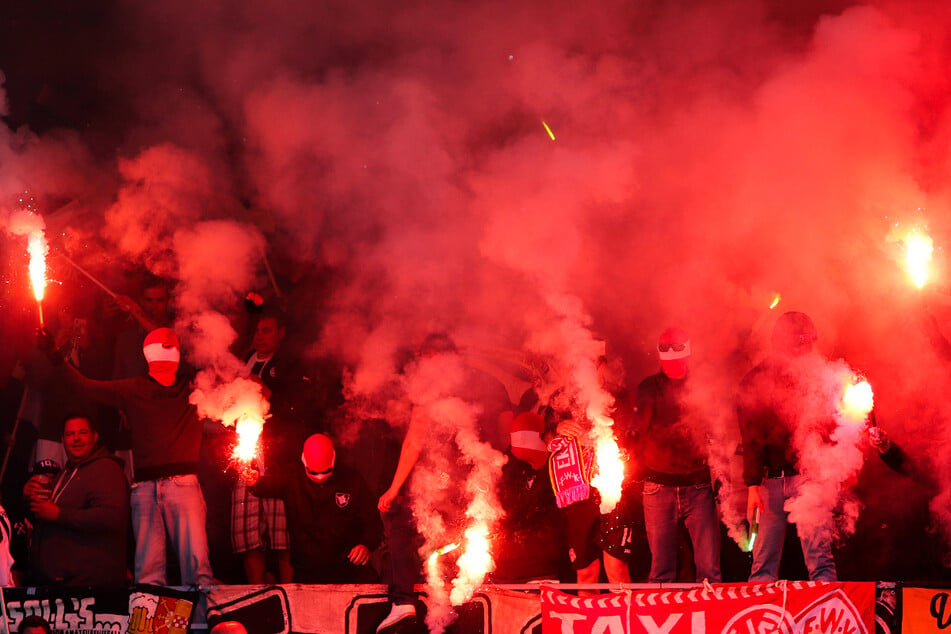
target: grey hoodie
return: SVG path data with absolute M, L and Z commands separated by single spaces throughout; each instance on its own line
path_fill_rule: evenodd
M 70 462 L 53 480 L 51 501 L 61 509 L 57 522 L 37 520 L 31 543 L 30 570 L 31 582 L 40 585 L 100 585 L 117 586 L 126 585 L 127 543 L 130 508 L 130 491 L 121 460 L 102 447 L 98 447 L 90 455 L 75 463 Z

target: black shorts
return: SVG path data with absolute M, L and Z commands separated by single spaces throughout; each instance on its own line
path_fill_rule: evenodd
M 606 552 L 618 559 L 626 562 L 632 556 L 633 532 L 637 521 L 632 517 L 630 505 L 624 505 L 624 498 L 611 513 L 601 515 L 597 498 L 593 496 L 588 499 L 571 505 L 562 509 L 565 514 L 570 559 L 575 570 L 583 569 L 599 558 L 602 551 Z

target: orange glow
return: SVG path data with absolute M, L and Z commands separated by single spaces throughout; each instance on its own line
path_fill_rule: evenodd
M 238 418 L 235 423 L 235 430 L 238 437 L 238 441 L 233 453 L 234 458 L 245 462 L 249 462 L 254 459 L 256 453 L 257 443 L 262 431 L 264 422 L 263 418 L 247 414 Z
M 782 298 L 780 294 L 776 292 L 771 303 L 769 306 L 770 310 L 774 309 L 780 302 Z
M 488 528 L 485 523 L 481 522 L 466 529 L 465 534 L 465 550 L 458 560 L 459 574 L 453 582 L 453 586 L 450 596 L 451 605 L 461 605 L 470 599 L 486 575 L 493 567 L 494 563 L 489 550 Z
M 904 239 L 906 267 L 909 275 L 917 288 L 923 288 L 930 277 L 930 264 L 934 248 L 933 242 L 930 236 L 922 229 L 915 227 L 910 230 Z
M 843 395 L 840 410 L 842 414 L 849 422 L 858 423 L 864 423 L 867 419 L 874 406 L 874 397 L 872 389 L 869 383 L 863 379 L 859 379 L 857 382 L 846 387 Z
M 46 255 L 48 252 L 48 245 L 43 231 L 37 231 L 30 234 L 28 240 L 28 252 L 30 257 L 29 268 L 29 272 L 34 294 L 37 301 L 42 301 L 45 293 L 46 279 Z
M 597 472 L 590 483 L 597 488 L 601 496 L 601 503 L 600 510 L 602 514 L 612 511 L 620 500 L 624 474 L 624 465 L 613 432 L 613 420 L 604 416 L 595 418 L 593 430 L 596 440 L 595 453 Z

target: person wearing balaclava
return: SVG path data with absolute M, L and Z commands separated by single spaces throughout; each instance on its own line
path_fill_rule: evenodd
M 644 517 L 651 556 L 650 583 L 677 582 L 679 539 L 679 525 L 682 521 L 693 545 L 696 581 L 720 582 L 720 529 L 710 470 L 707 463 L 706 441 L 710 421 L 688 403 L 689 384 L 688 363 L 691 352 L 689 335 L 682 329 L 673 327 L 661 332 L 657 347 L 662 371 L 644 379 L 638 386 L 635 420 L 631 430 L 644 485 L 643 490 Z
M 249 469 L 241 476 L 255 494 L 261 497 L 282 499 L 284 503 L 290 540 L 290 557 L 294 583 L 336 584 L 347 583 L 375 583 L 379 581 L 376 571 L 370 563 L 370 554 L 382 543 L 382 524 L 376 509 L 376 498 L 359 472 L 340 461 L 330 438 L 323 434 L 313 434 L 304 443 L 298 468 L 260 475 L 256 469 Z
M 803 312 L 787 312 L 779 317 L 772 332 L 770 356 L 754 368 L 742 379 L 739 389 L 737 409 L 743 445 L 743 476 L 748 489 L 748 515 L 752 534 L 758 525 L 758 533 L 753 543 L 750 582 L 777 581 L 788 519 L 787 501 L 798 497 L 802 479 L 794 437 L 811 394 L 817 392 L 810 370 L 818 333 L 812 319 Z M 834 581 L 838 577 L 832 554 L 832 526 L 807 531 L 800 525 L 799 536 L 810 581 Z M 822 413 L 809 410 L 811 417 L 822 417 Z
M 495 568 L 486 579 L 494 583 L 522 583 L 542 581 L 568 581 L 572 579 L 564 519 L 557 506 L 549 478 L 548 465 L 549 453 L 542 435 L 545 428 L 545 420 L 535 412 L 523 412 L 511 422 L 511 446 L 497 486 L 499 503 L 504 513 L 494 534 L 490 550 L 495 561 Z
M 202 428 L 195 406 L 190 403 L 191 379 L 181 367 L 181 348 L 176 334 L 170 328 L 158 328 L 147 334 L 143 344 L 143 354 L 148 364 L 149 375 L 108 381 L 90 380 L 68 363 L 63 363 L 63 356 L 46 330 L 38 330 L 38 344 L 66 379 L 91 399 L 118 408 L 125 416 L 131 431 L 134 471 L 131 498 L 131 511 L 135 545 L 134 579 L 136 583 L 170 585 L 166 570 L 166 540 L 170 540 L 178 558 L 181 574 L 180 585 L 193 587 L 210 585 L 214 582 L 209 559 L 206 529 L 206 503 L 197 478 Z

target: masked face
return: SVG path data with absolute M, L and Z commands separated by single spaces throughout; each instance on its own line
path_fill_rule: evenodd
M 330 478 L 333 472 L 333 468 L 332 467 L 319 472 L 313 471 L 309 469 L 308 470 L 305 464 L 305 471 L 308 478 L 313 482 L 318 484 L 322 484 Z
M 147 335 L 143 344 L 143 352 L 149 366 L 149 375 L 159 383 L 167 387 L 173 385 L 180 360 L 180 349 L 177 337 L 170 328 L 158 328 Z
M 332 476 L 335 462 L 335 451 L 329 438 L 322 434 L 314 434 L 305 441 L 301 459 L 307 477 L 314 483 L 323 484 Z
M 688 367 L 687 363 L 691 353 L 689 337 L 685 331 L 679 328 L 668 328 L 661 335 L 658 341 L 658 353 L 664 374 L 673 379 L 682 379 L 686 376 Z
M 546 464 L 548 459 L 548 449 L 541 437 L 541 432 L 544 428 L 544 421 L 541 416 L 530 412 L 526 412 L 516 417 L 512 424 L 511 438 L 512 454 L 517 458 L 531 465 L 534 469 L 538 470 Z

